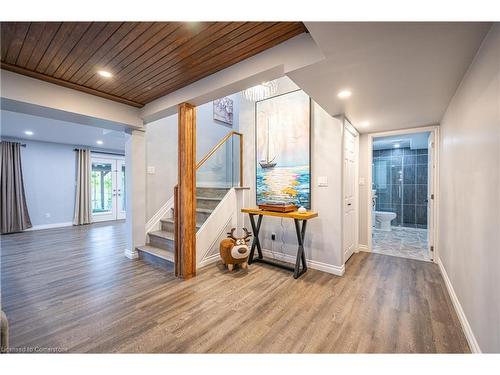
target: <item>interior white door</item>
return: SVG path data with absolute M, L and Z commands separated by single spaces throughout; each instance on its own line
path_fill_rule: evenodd
M 125 186 L 124 182 L 125 168 L 124 160 L 120 159 L 99 157 L 92 157 L 91 182 L 91 199 L 92 221 L 97 222 L 121 219 L 125 218 Z
M 343 229 L 343 239 L 344 263 L 348 260 L 355 250 L 356 238 L 356 211 L 355 186 L 356 178 L 355 174 L 356 170 L 356 164 L 355 135 L 347 128 L 344 129 L 344 159 L 343 182 L 343 204 L 344 208 Z
M 433 252 L 434 246 L 434 186 L 435 154 L 435 145 L 434 132 L 430 132 L 428 139 L 428 185 L 427 204 L 428 244 L 428 249 L 430 257 L 433 261 L 434 256 Z

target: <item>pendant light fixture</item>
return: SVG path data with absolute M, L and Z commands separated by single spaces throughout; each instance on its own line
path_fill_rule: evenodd
M 258 101 L 266 99 L 276 94 L 277 90 L 277 85 L 276 81 L 266 81 L 258 85 L 245 90 L 244 93 L 245 98 L 250 101 Z

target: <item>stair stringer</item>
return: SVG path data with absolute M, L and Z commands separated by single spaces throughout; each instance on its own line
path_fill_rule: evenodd
M 168 200 L 153 216 L 145 225 L 145 235 L 148 236 L 148 233 L 157 230 L 161 229 L 160 220 L 173 217 L 171 211 L 174 207 L 174 196 L 172 195 Z
M 196 258 L 197 268 L 216 262 L 219 258 L 219 241 L 226 237 L 226 233 L 233 227 L 237 227 L 237 219 L 238 209 L 236 192 L 234 188 L 231 188 L 197 232 L 196 239 Z

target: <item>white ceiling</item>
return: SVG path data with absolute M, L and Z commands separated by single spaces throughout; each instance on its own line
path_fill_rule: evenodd
M 287 75 L 331 115 L 345 113 L 360 132 L 374 132 L 415 127 L 439 123 L 451 99 L 491 25 L 490 23 L 409 23 L 371 22 L 365 23 L 331 22 L 305 22 L 306 26 L 327 59 L 297 70 Z M 336 95 L 342 89 L 348 89 L 353 93 L 349 99 L 342 101 Z M 361 124 L 366 121 L 370 122 L 369 127 Z
M 76 145 L 87 146 L 97 149 L 104 149 L 124 152 L 126 136 L 125 132 L 105 129 L 42 117 L 29 115 L 22 113 L 1 110 L 1 121 L 0 132 L 2 137 L 7 137 L 23 139 Z M 31 137 L 23 133 L 28 130 L 34 133 Z M 97 140 L 103 140 L 103 145 L 96 144 Z
M 382 137 L 378 137 L 373 139 L 373 149 L 377 150 L 384 149 L 389 149 L 394 148 L 395 144 L 399 144 L 401 148 L 402 147 L 409 147 L 412 149 L 421 149 L 428 148 L 428 139 L 430 132 L 421 132 L 417 133 L 405 134 L 390 136 Z

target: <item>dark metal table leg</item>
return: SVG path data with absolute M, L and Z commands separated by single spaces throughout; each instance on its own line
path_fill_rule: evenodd
M 252 245 L 249 257 L 248 264 L 252 264 L 254 259 L 254 256 L 255 248 L 257 248 L 258 254 L 258 258 L 261 259 L 263 258 L 262 251 L 258 235 L 260 230 L 261 225 L 263 216 L 262 215 L 258 215 L 259 217 L 256 225 L 254 218 L 254 214 L 249 214 L 249 216 L 252 228 L 253 234 L 253 238 Z
M 301 275 L 307 271 L 307 267 L 305 254 L 304 249 L 304 241 L 306 229 L 307 220 L 302 220 L 302 228 L 300 225 L 300 219 L 294 219 L 298 244 L 298 248 L 295 266 L 294 271 L 294 278 L 297 279 Z M 300 269 L 300 265 L 302 262 L 302 269 Z

